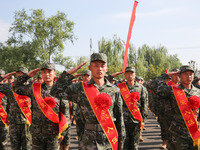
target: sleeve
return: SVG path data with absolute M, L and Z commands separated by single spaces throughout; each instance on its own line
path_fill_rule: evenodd
M 50 93 L 51 95 L 57 97 L 57 98 L 70 99 L 72 101 L 76 103 L 76 98 L 73 97 L 76 97 L 78 92 L 79 92 L 81 83 L 81 82 L 73 84 L 72 83 L 72 79 L 74 78 L 73 75 L 69 74 L 65 71 L 60 75 L 60 76 L 57 81 L 55 85 L 53 85 L 53 86 Z
M 170 94 L 170 88 L 164 81 L 167 75 L 168 74 L 162 74 L 162 75 L 156 78 L 148 84 L 148 88 L 152 91 L 153 91 L 153 93 L 158 95 L 162 97 L 166 97 L 167 98 Z
M 116 126 L 118 133 L 118 148 L 119 150 L 123 149 L 123 145 L 125 140 L 125 136 L 126 132 L 125 133 L 125 128 L 123 116 L 123 109 L 122 111 L 123 100 L 122 100 L 120 92 L 117 92 L 116 95 L 116 102 L 114 108 L 114 112 L 116 119 Z
M 19 76 L 15 82 L 13 84 L 13 91 L 18 94 L 20 95 L 24 95 L 30 97 L 31 97 L 32 93 L 32 84 L 24 84 L 26 83 L 29 78 L 30 80 L 30 77 L 26 74 L 22 74 L 24 75 Z
M 141 109 L 140 109 L 143 120 L 145 120 L 148 115 L 148 93 L 145 87 L 142 87 L 142 91 L 141 102 Z
M 4 79 L 0 74 L 0 82 Z

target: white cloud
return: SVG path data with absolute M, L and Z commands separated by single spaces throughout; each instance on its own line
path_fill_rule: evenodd
M 10 24 L 5 22 L 1 20 L 0 21 L 0 42 L 4 42 L 8 39 L 9 31 Z

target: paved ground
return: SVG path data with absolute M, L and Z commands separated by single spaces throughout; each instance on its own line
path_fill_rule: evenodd
M 155 118 L 152 114 L 150 111 L 147 120 L 145 122 L 145 126 L 146 130 L 144 130 L 142 134 L 143 134 L 144 141 L 142 142 L 140 142 L 139 150 L 160 150 L 160 148 L 162 143 L 160 135 L 160 127 L 158 127 L 158 124 Z M 77 140 L 76 139 L 76 130 L 75 125 L 72 125 L 71 135 L 71 139 L 70 150 L 77 150 L 78 148 Z M 10 141 L 7 150 L 11 150 L 10 145 Z

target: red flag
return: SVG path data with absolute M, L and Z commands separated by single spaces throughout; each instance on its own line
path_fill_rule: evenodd
M 127 57 L 128 53 L 129 44 L 131 37 L 132 29 L 135 19 L 136 8 L 138 3 L 136 0 L 134 3 L 132 14 L 129 28 L 127 40 L 126 45 L 124 56 L 123 69 L 122 71 L 124 72 L 126 67 L 127 67 L 127 63 L 128 61 Z

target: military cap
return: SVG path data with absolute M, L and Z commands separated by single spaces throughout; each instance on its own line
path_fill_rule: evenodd
M 125 72 L 129 71 L 136 72 L 134 67 L 126 67 Z
M 0 70 L 0 75 L 5 75 L 5 71 L 1 69 Z
M 91 76 L 91 71 L 87 70 L 83 70 L 82 73 L 82 75 L 87 75 Z
M 37 78 L 41 78 L 42 80 L 42 75 L 40 73 L 37 77 Z
M 180 67 L 180 73 L 182 73 L 186 71 L 190 71 L 194 72 L 194 71 L 191 66 L 185 65 L 184 65 Z
M 44 63 L 41 68 L 42 71 L 44 69 L 55 70 L 55 64 L 51 63 Z
M 21 67 L 18 67 L 16 72 L 19 72 L 28 73 L 28 69 L 25 67 L 19 66 Z
M 144 81 L 144 79 L 140 76 L 136 76 L 136 80 L 140 80 Z
M 170 71 L 171 72 L 176 72 L 180 70 L 176 68 L 175 68 Z
M 171 77 L 167 74 L 165 74 L 165 79 L 171 79 Z
M 107 63 L 107 58 L 106 54 L 102 53 L 94 53 L 91 55 L 90 62 L 91 62 L 99 60 L 104 62 Z

